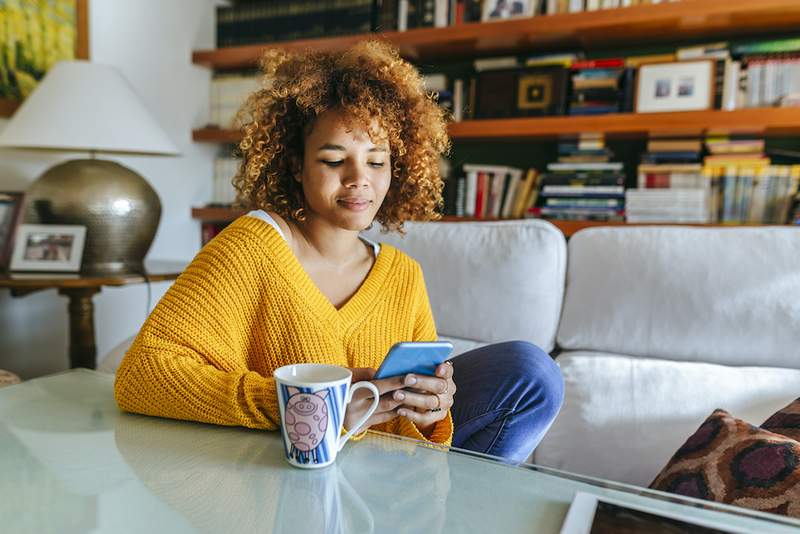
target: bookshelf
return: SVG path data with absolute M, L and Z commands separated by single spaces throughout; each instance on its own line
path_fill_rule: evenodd
M 538 53 L 579 49 L 589 52 L 606 50 L 611 47 L 648 47 L 796 33 L 800 23 L 800 0 L 682 0 L 675 2 L 569 14 L 560 14 L 494 22 L 464 24 L 442 28 L 422 28 L 399 32 L 372 33 L 241 46 L 194 51 L 192 62 L 218 70 L 256 67 L 265 50 L 273 48 L 295 51 L 310 49 L 343 50 L 364 39 L 382 38 L 397 46 L 403 56 L 415 63 L 453 60 L 509 54 Z M 549 142 L 586 133 L 603 133 L 607 139 L 640 140 L 647 138 L 703 137 L 710 134 L 773 137 L 800 136 L 800 108 L 748 108 L 732 111 L 719 110 L 661 113 L 622 113 L 588 116 L 554 116 L 529 118 L 466 120 L 448 125 L 451 139 L 464 146 L 480 147 L 482 142 L 523 143 L 529 140 Z M 236 130 L 217 128 L 203 128 L 192 131 L 195 142 L 230 144 L 238 142 L 241 134 Z M 207 224 L 228 222 L 242 213 L 224 208 L 194 208 L 191 215 Z M 623 222 L 551 220 L 568 237 L 585 227 L 629 224 Z M 446 216 L 445 221 L 471 220 Z
M 590 116 L 563 116 L 535 118 L 467 120 L 449 125 L 449 134 L 453 140 L 486 140 L 539 138 L 551 139 L 584 133 L 604 133 L 607 138 L 703 136 L 710 133 L 721 134 L 746 134 L 764 136 L 800 135 L 800 108 L 750 108 L 731 111 L 714 110 L 691 112 L 651 113 L 625 113 Z M 193 130 L 193 140 L 199 142 L 224 143 L 236 143 L 240 138 L 239 131 L 214 128 Z
M 342 50 L 363 39 L 378 36 L 397 46 L 404 57 L 414 61 L 421 61 L 499 55 L 527 50 L 545 51 L 576 48 L 589 49 L 623 45 L 683 42 L 698 39 L 711 40 L 735 36 L 742 37 L 767 33 L 796 32 L 800 24 L 800 3 L 796 0 L 683 0 L 676 3 L 657 4 L 579 13 L 542 16 L 525 19 L 459 25 L 443 28 L 422 28 L 407 31 L 302 40 L 195 51 L 192 57 L 194 63 L 217 69 L 232 69 L 256 66 L 263 52 L 270 47 L 292 51 L 307 49 Z

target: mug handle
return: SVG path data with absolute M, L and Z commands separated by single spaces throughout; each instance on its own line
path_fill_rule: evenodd
M 373 394 L 373 400 L 371 405 L 367 412 L 357 423 L 353 425 L 353 429 L 349 430 L 346 434 L 340 437 L 337 452 L 341 451 L 346 442 L 351 438 L 355 431 L 354 429 L 359 429 L 369 418 L 377 408 L 380 400 L 380 395 L 376 386 L 368 381 L 362 381 L 352 385 L 348 393 L 345 405 L 351 402 L 353 394 L 357 389 L 366 388 L 370 390 Z

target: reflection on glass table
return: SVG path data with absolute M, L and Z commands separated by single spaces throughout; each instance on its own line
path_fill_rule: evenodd
M 796 532 L 800 522 L 728 506 L 710 504 L 534 466 L 512 466 L 487 457 L 380 433 L 370 433 L 361 441 L 348 444 L 331 467 L 311 471 L 292 468 L 286 461 L 278 433 L 193 423 L 121 413 L 113 402 L 113 376 L 85 370 L 75 370 L 0 389 L 0 493 L 0 516 L 9 532 L 340 532 L 345 533 L 419 532 L 559 532 L 575 493 L 581 491 L 715 521 L 756 532 Z

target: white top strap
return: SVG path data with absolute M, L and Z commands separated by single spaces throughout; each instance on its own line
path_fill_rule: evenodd
M 284 240 L 287 240 L 282 230 L 276 221 L 267 213 L 263 210 L 253 210 L 246 214 L 249 216 L 259 218 L 272 226 Z M 374 252 L 376 258 L 380 251 L 380 244 L 369 239 L 363 236 L 359 236 L 364 242 L 371 246 Z

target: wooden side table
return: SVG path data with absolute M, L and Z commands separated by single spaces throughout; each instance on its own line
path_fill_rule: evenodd
M 92 369 L 96 367 L 97 352 L 95 342 L 94 311 L 93 296 L 101 291 L 103 286 L 120 286 L 145 283 L 147 279 L 140 273 L 129 273 L 94 275 L 90 274 L 18 273 L 0 272 L 0 288 L 10 288 L 12 297 L 21 297 L 42 290 L 53 288 L 69 299 L 68 308 L 70 326 L 69 333 L 69 355 L 71 368 L 83 367 Z M 186 267 L 186 263 L 161 261 L 149 261 L 144 263 L 147 271 L 147 278 L 151 282 L 175 280 Z

